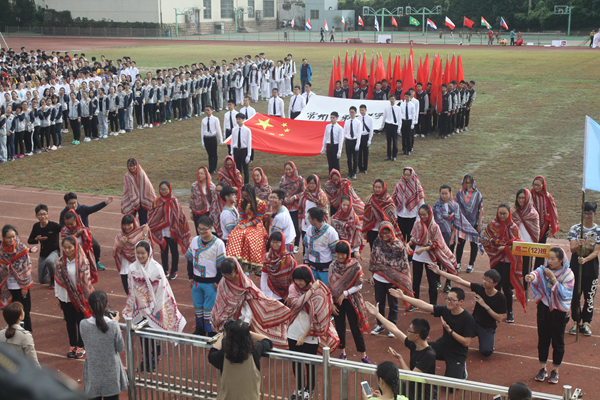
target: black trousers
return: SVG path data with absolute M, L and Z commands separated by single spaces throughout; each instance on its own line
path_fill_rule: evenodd
M 496 289 L 503 292 L 506 298 L 507 313 L 512 313 L 513 309 L 513 304 L 512 291 L 513 287 L 510 281 L 510 273 L 511 267 L 510 263 L 504 262 L 500 262 L 492 268 L 498 271 L 501 277 L 500 282 L 496 285 Z
M 396 158 L 398 151 L 398 132 L 397 134 L 398 127 L 397 125 L 385 123 L 384 130 L 386 134 L 387 148 L 387 158 Z
M 224 140 L 225 140 L 231 136 L 232 130 L 230 129 L 225 129 L 225 133 Z M 229 143 L 227 146 L 228 150 L 228 154 L 230 154 L 231 146 Z
M 84 117 L 82 118 L 82 122 L 84 129 L 84 134 L 86 138 L 89 138 L 91 134 L 91 120 L 88 118 L 90 117 Z
M 59 300 L 66 324 L 67 331 L 69 340 L 69 345 L 73 347 L 77 347 L 84 348 L 84 343 L 80 333 L 80 325 L 81 321 L 85 318 L 84 314 L 76 309 L 74 305 L 70 302 L 63 302 Z
M 411 128 L 412 120 L 402 120 L 401 130 L 402 140 L 402 147 L 403 153 L 407 153 L 411 151 L 412 149 L 412 144 L 413 134 Z
M 296 379 L 296 389 L 310 389 L 310 391 L 314 391 L 317 379 L 316 372 L 316 366 L 307 364 L 305 366 L 305 372 L 303 373 L 301 364 L 293 362 L 292 365 L 292 369 Z M 299 347 L 296 342 L 298 341 L 288 338 L 288 342 L 289 350 L 296 352 L 315 355 L 317 354 L 319 346 L 318 344 L 309 344 L 305 343 Z M 301 378 L 304 377 L 304 380 Z
M 340 170 L 339 161 L 338 157 L 337 159 L 338 147 L 340 145 L 332 144 L 327 144 L 326 148 L 326 152 L 329 170 L 330 173 L 333 169 Z
M 438 137 L 442 137 L 449 134 L 449 114 L 444 113 L 440 113 L 439 116 L 439 130 Z
M 301 237 L 299 226 L 299 219 L 298 210 L 294 211 L 290 211 L 290 216 L 292 220 L 296 234 L 295 241 L 294 239 L 294 244 L 295 246 L 299 246 L 299 242 Z
M 122 274 L 120 275 L 121 279 L 122 285 L 126 294 L 129 295 L 128 280 L 128 275 L 124 275 Z
M 25 131 L 23 140 L 25 145 L 26 153 L 32 153 L 33 149 L 33 131 Z
M 173 100 L 172 101 L 172 119 L 180 118 L 182 117 L 181 106 L 181 99 L 175 99 Z M 176 115 L 175 110 L 177 110 L 177 114 Z
M 465 109 L 465 125 L 463 126 L 468 127 L 470 118 L 470 109 Z
M 369 138 L 369 134 L 361 135 L 361 139 L 360 146 L 358 152 L 358 161 L 357 159 L 358 166 L 358 170 L 361 172 L 367 171 L 368 167 L 369 149 L 368 144 Z
M 166 112 L 166 104 L 167 103 L 163 102 L 159 104 L 158 111 L 159 115 L 157 123 L 158 122 L 163 123 L 165 122 Z
M 291 119 L 295 119 L 299 116 L 301 112 L 291 112 L 290 115 L 291 115 Z
M 98 138 L 99 133 L 98 126 L 98 117 L 94 115 L 90 121 L 90 125 L 91 133 L 92 138 Z
M 367 240 L 370 246 L 371 251 L 372 249 L 374 241 L 378 238 L 379 232 L 374 230 L 370 230 L 372 231 L 367 232 Z
M 179 255 L 178 245 L 174 240 L 169 237 L 166 238 L 164 238 L 166 242 L 166 247 L 161 253 L 161 258 L 162 266 L 166 275 L 169 271 L 169 265 L 168 263 L 169 259 L 168 254 L 170 249 L 171 255 L 171 274 L 177 273 L 178 269 Z
M 15 132 L 14 147 L 15 145 L 15 155 L 24 155 L 25 153 L 24 138 L 26 132 L 25 131 Z
M 389 293 L 389 289 L 395 288 L 393 284 L 380 282 L 376 279 L 374 279 L 374 284 L 375 300 L 379 305 L 379 311 L 381 315 L 385 316 L 386 298 L 389 305 L 389 311 L 387 319 L 392 323 L 396 324 L 398 317 L 398 299 L 394 297 Z M 381 327 L 381 323 L 378 320 L 377 324 Z
M 140 226 L 145 224 L 147 223 L 147 219 L 148 211 L 141 207 L 140 208 L 139 210 L 134 210 L 133 216 L 136 217 L 137 214 L 139 214 L 139 222 Z
M 244 178 L 244 182 L 245 184 L 249 183 L 249 172 L 248 165 L 245 160 L 248 154 L 248 149 L 246 148 L 241 149 L 237 148 L 233 149 L 234 160 L 238 170 L 243 174 Z
M 23 305 L 24 309 L 25 317 L 23 321 L 24 323 L 24 329 L 32 333 L 32 325 L 30 316 L 31 306 L 31 293 L 29 289 L 27 293 L 24 297 L 21 293 L 21 289 L 16 290 L 10 290 L 12 298 L 12 302 L 18 301 Z
M 35 126 L 34 129 L 33 135 L 34 147 L 35 150 L 40 150 L 42 147 L 41 143 L 44 143 L 40 141 L 44 139 L 41 138 L 41 127 L 39 126 Z
M 119 400 L 119 394 L 111 396 L 97 397 L 89 400 Z
M 557 309 L 551 311 L 541 300 L 537 306 L 538 349 L 538 358 L 541 363 L 546 363 L 548 360 L 550 344 L 553 348 L 553 365 L 557 367 L 561 365 L 565 351 L 564 337 L 566 325 L 568 318 L 565 312 L 562 312 Z
M 112 132 L 118 132 L 119 130 L 119 125 L 118 116 L 116 111 L 109 111 L 108 113 L 109 127 L 109 131 Z
M 464 379 L 464 374 L 466 358 L 463 354 L 459 354 L 454 351 L 449 350 L 447 346 L 442 343 L 436 341 L 434 342 L 430 342 L 430 346 L 435 350 L 436 354 L 436 360 L 440 360 L 445 361 L 446 367 L 445 371 L 444 376 L 460 379 Z
M 146 123 L 151 124 L 155 123 L 155 104 L 153 103 L 147 103 L 144 105 L 145 119 Z M 122 130 L 125 127 L 121 127 Z
M 348 170 L 349 175 L 356 175 L 357 170 L 358 156 L 358 152 L 355 150 L 356 146 L 357 139 L 350 140 L 346 139 L 346 150 Z
M 591 323 L 593 315 L 594 301 L 598 285 L 598 276 L 582 275 L 581 284 L 581 291 L 579 295 L 577 290 L 579 281 L 579 276 L 578 272 L 574 272 L 575 278 L 573 296 L 571 304 L 571 315 L 575 323 Z M 581 301 L 581 297 L 582 295 L 584 300 L 582 308 Z
M 143 118 L 142 105 L 140 104 L 135 104 L 134 107 L 134 113 L 136 118 L 136 122 L 137 126 L 142 126 L 143 124 Z
M 541 232 L 539 243 L 543 243 L 543 244 L 547 243 L 547 234 L 550 229 L 550 226 L 548 226 L 544 232 Z M 544 264 L 545 260 L 545 258 L 536 258 L 535 261 L 534 265 L 534 269 Z
M 41 127 L 36 127 L 36 129 L 39 129 L 39 140 L 40 148 L 51 147 L 49 130 L 48 127 L 43 127 L 39 126 Z M 44 146 L 44 140 L 46 140 L 46 146 Z
M 437 289 L 438 275 L 429 269 L 423 262 L 417 261 L 413 259 L 412 263 L 413 265 L 413 278 L 412 285 L 415 298 L 420 298 L 420 286 L 424 269 L 426 273 L 429 286 L 428 292 L 429 294 L 429 302 L 433 305 L 437 305 Z
M 101 251 L 101 247 L 100 245 L 94 237 L 92 237 L 92 248 L 96 262 L 97 264 L 100 260 Z
M 418 134 L 425 135 L 429 134 L 429 127 L 430 119 L 431 117 L 427 114 L 419 114 L 418 130 Z
M 411 218 L 397 217 L 397 222 L 406 244 L 410 241 L 411 237 L 411 233 L 415 222 L 417 217 Z M 412 263 L 412 256 L 408 253 L 408 261 Z M 413 251 L 416 246 L 413 245 Z
M 208 157 L 209 168 L 208 166 L 209 173 L 214 173 L 216 170 L 218 161 L 217 144 L 217 140 L 216 136 L 205 136 L 203 140 L 204 140 L 204 144 Z
M 358 325 L 358 318 L 353 306 L 348 299 L 344 299 L 341 306 L 336 303 L 334 305 L 338 310 L 338 315 L 334 317 L 335 327 L 340 339 L 340 349 L 345 349 L 346 345 L 346 318 L 347 316 L 351 332 L 356 346 L 356 350 L 361 353 L 366 351 L 364 339 Z
M 71 119 L 70 122 L 71 128 L 73 132 L 73 137 L 75 141 L 79 141 L 81 137 L 81 132 L 80 128 L 81 128 L 80 122 L 76 119 Z M 109 120 L 111 116 L 109 112 Z M 115 115 L 115 119 L 116 121 L 116 117 Z
M 465 247 L 466 241 L 463 239 L 459 238 L 458 241 L 456 252 L 456 258 L 458 263 L 460 263 L 462 259 L 464 247 Z M 477 243 L 473 242 L 470 242 L 470 256 L 468 265 L 474 265 L 477 255 L 478 247 Z M 524 275 L 525 277 L 525 271 L 524 273 L 523 277 Z

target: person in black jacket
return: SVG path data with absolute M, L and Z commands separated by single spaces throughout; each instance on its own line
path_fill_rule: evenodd
M 59 223 L 49 221 L 49 214 L 48 207 L 42 203 L 35 207 L 35 214 L 39 221 L 38 223 L 34 224 L 28 239 L 28 244 L 34 244 L 39 243 L 40 247 L 40 252 L 38 262 L 38 281 L 42 284 L 49 282 L 50 288 L 54 288 L 54 279 L 55 263 L 58 259 L 60 255 L 60 249 L 59 242 L 61 227 Z

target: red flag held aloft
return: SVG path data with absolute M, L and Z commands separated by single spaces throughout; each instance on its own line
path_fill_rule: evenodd
M 446 84 L 446 86 L 449 82 L 449 73 L 450 63 L 449 56 L 448 54 L 444 72 L 442 79 L 442 83 Z
M 372 52 L 372 58 L 370 66 L 370 73 L 368 79 L 368 92 L 367 99 L 372 100 L 373 98 L 373 92 L 375 88 L 375 81 L 376 83 L 375 74 L 375 56 Z
M 336 66 L 336 81 L 342 81 L 342 73 L 340 56 L 338 53 L 338 58 Z
M 348 84 L 351 89 L 352 87 L 352 81 L 353 83 L 352 75 L 351 66 L 348 60 L 348 53 L 347 51 L 346 56 L 344 68 L 344 79 L 348 79 Z
M 429 82 L 429 72 L 430 70 L 428 53 L 427 52 L 426 57 L 423 66 L 423 89 L 425 90 L 426 87 L 428 82 Z
M 336 62 L 334 57 L 332 67 L 330 79 L 329 89 L 329 93 L 328 96 L 333 98 L 335 85 L 336 79 L 335 81 Z
M 359 75 L 360 83 L 362 86 L 362 80 L 364 79 L 368 81 L 368 72 L 367 65 L 366 52 L 364 52 L 363 55 L 360 68 Z
M 417 70 L 417 77 L 416 82 L 419 83 L 423 84 L 423 70 L 422 57 L 420 56 L 418 69 Z
M 474 21 L 471 20 L 465 16 L 464 19 L 463 25 L 472 29 L 473 29 Z
M 397 27 L 398 25 L 395 18 L 392 16 L 392 25 Z
M 448 82 L 452 82 L 452 81 L 456 80 L 456 69 L 455 56 L 453 55 L 450 65 L 449 72 Z
M 380 54 L 377 62 L 376 77 L 377 81 L 381 82 L 385 77 L 385 69 L 383 61 L 383 57 L 381 53 Z
M 386 78 L 388 81 L 388 85 L 390 85 L 391 86 L 393 78 L 393 73 L 391 57 L 391 52 L 390 52 L 388 57 L 388 61 L 386 71 Z
M 457 61 L 457 80 L 460 84 L 461 81 L 464 81 L 464 77 L 462 61 L 460 53 L 459 53 Z

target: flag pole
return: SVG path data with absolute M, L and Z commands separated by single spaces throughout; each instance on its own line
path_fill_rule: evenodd
M 585 193 L 585 187 L 582 190 L 581 215 L 581 224 L 580 239 L 583 239 L 584 223 L 584 215 Z M 576 290 L 577 297 L 580 301 L 581 294 L 581 290 L 582 276 L 583 265 L 580 264 L 578 274 L 578 282 Z M 580 326 L 579 322 L 581 319 L 581 308 L 579 307 L 577 311 L 577 316 L 579 321 L 574 321 L 576 325 L 576 342 L 580 341 L 579 340 Z M 584 249 L 583 247 L 580 247 L 579 252 L 579 257 L 583 257 Z

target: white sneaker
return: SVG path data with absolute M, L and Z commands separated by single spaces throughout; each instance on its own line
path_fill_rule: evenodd
M 85 142 L 89 142 L 90 140 L 90 138 L 89 137 L 85 137 L 83 141 Z
M 25 156 L 31 156 L 34 154 L 31 152 L 27 153 L 25 153 Z
M 122 129 L 117 133 L 121 133 L 122 134 L 126 132 L 124 131 L 126 130 Z
M 143 126 L 144 128 L 148 127 L 148 124 L 144 124 Z
M 465 126 L 464 131 L 468 131 L 468 127 L 466 127 Z
M 426 136 L 423 134 L 419 135 L 423 138 Z
M 418 134 L 414 134 L 414 137 L 418 137 Z
M 377 335 L 383 332 L 384 332 L 385 329 L 381 326 L 377 325 L 370 333 L 372 334 L 370 335 Z
M 390 338 L 395 338 L 395 336 L 392 332 L 388 332 L 387 336 Z
M 298 246 L 294 246 L 294 250 L 293 253 L 296 254 L 298 253 L 299 249 L 299 247 Z
M 114 132 L 114 136 L 118 136 L 120 134 L 118 132 Z

